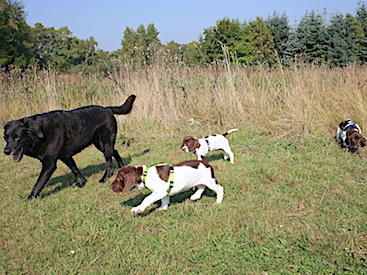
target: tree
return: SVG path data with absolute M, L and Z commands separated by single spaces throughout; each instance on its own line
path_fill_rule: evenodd
M 35 42 L 37 51 L 37 58 L 40 68 L 43 68 L 49 65 L 62 72 L 68 72 L 71 67 L 91 64 L 93 63 L 93 59 L 96 55 L 96 49 L 97 44 L 92 36 L 86 40 L 81 40 L 73 36 L 71 31 L 66 27 L 62 27 L 57 30 L 54 27 L 46 28 L 41 24 L 37 22 L 32 30 L 33 38 Z
M 302 48 L 300 40 L 296 31 L 291 31 L 287 40 L 284 45 L 285 49 L 283 53 L 283 58 L 282 62 L 286 65 L 290 66 L 292 64 L 297 61 L 297 60 L 301 54 L 301 50 Z
M 359 3 L 358 1 L 358 7 L 356 11 L 357 16 L 356 17 L 358 21 L 362 24 L 365 35 L 367 34 L 367 7 L 364 1 L 360 1 Z
M 281 62 L 283 62 L 285 58 L 285 53 L 287 46 L 286 46 L 288 39 L 290 35 L 290 27 L 288 23 L 288 19 L 285 12 L 281 16 L 275 12 L 274 12 L 272 16 L 269 16 L 267 20 L 266 19 L 267 26 L 270 30 L 272 34 L 274 39 L 275 49 L 278 55 Z
M 253 43 L 254 38 L 254 34 L 250 25 L 246 23 L 245 23 L 243 24 L 242 25 L 242 29 L 240 39 L 237 39 L 232 50 L 235 55 L 237 61 L 241 63 L 249 64 L 249 65 L 253 64 L 256 59 L 256 50 Z
M 188 44 L 182 45 L 183 57 L 183 62 L 188 65 L 197 65 L 201 64 L 203 60 L 203 56 L 199 43 L 195 42 L 193 42 Z
M 135 62 L 149 64 L 152 62 L 152 57 L 156 51 L 161 47 L 161 43 L 158 37 L 159 32 L 155 29 L 154 24 L 149 24 L 147 29 L 142 25 L 139 26 L 136 31 L 128 27 L 126 27 L 122 41 L 121 40 L 122 49 L 118 51 L 125 59 Z
M 360 42 L 360 52 L 359 56 L 362 63 L 366 63 L 367 61 L 367 9 L 366 4 L 362 1 L 358 3 L 359 7 L 357 9 L 357 14 L 356 18 L 361 24 L 363 28 L 363 34 L 364 32 L 363 38 Z
M 322 16 L 314 11 L 306 14 L 302 19 L 297 29 L 299 42 L 301 47 L 301 57 L 307 62 L 319 64 L 324 61 L 327 50 L 326 30 L 322 20 Z
M 264 62 L 271 66 L 275 63 L 275 52 L 274 50 L 275 46 L 274 42 L 274 38 L 270 30 L 267 26 L 266 22 L 262 18 L 257 17 L 255 21 L 250 22 L 251 29 L 253 36 L 252 44 L 253 44 L 255 55 L 256 57 L 254 61 L 257 62 L 264 63 Z
M 364 37 L 362 24 L 354 17 L 348 13 L 345 18 L 342 14 L 336 14 L 331 20 L 331 22 L 327 29 L 328 44 L 327 59 L 330 65 L 335 66 L 344 66 L 352 62 L 360 63 L 364 61 L 361 60 L 361 42 Z
M 223 59 L 223 45 L 228 48 L 229 51 L 233 51 L 241 40 L 243 27 L 238 20 L 231 20 L 225 17 L 224 19 L 217 21 L 217 25 L 204 30 L 204 36 L 200 38 L 200 43 L 202 51 L 204 54 L 206 62 L 211 62 L 218 59 Z
M 30 63 L 34 55 L 33 46 L 30 39 L 30 29 L 25 20 L 24 6 L 15 1 L 7 0 L 0 0 L 0 66 L 5 66 L 7 69 L 11 64 L 20 67 L 25 67 Z

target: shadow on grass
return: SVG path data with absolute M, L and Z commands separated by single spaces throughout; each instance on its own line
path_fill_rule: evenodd
M 190 198 L 190 196 L 197 190 L 189 190 L 170 197 L 170 205 L 182 203 Z M 135 207 L 141 204 L 141 203 L 145 198 L 146 197 L 150 195 L 149 193 L 148 195 L 142 194 L 138 194 L 138 195 L 123 202 L 120 204 L 124 207 Z M 137 215 L 140 217 L 144 217 L 149 215 L 157 210 L 157 208 L 161 205 L 160 200 L 154 203 L 158 206 L 156 208 L 152 208 L 147 211 L 145 211 L 141 214 Z M 216 194 L 210 190 L 211 189 L 206 188 L 202 196 L 215 197 L 216 197 Z
M 221 151 L 217 153 L 213 153 L 205 157 L 208 161 L 209 162 L 215 161 L 218 160 L 223 160 L 224 158 L 224 156 L 222 152 Z
M 47 183 L 47 187 L 51 187 L 55 185 L 59 185 L 52 190 L 41 195 L 41 198 L 49 196 L 57 193 L 64 189 L 74 185 L 75 183 L 75 178 L 74 174 L 70 172 L 71 173 L 61 176 L 59 176 L 55 178 L 51 178 L 49 182 Z M 106 164 L 104 163 L 100 163 L 102 164 L 94 165 L 89 165 L 86 167 L 80 170 L 83 177 L 86 178 L 92 176 L 92 175 L 100 172 L 105 170 Z M 142 152 L 138 154 L 124 158 L 122 158 L 124 165 L 126 165 L 130 164 L 133 157 L 140 156 L 144 155 L 150 151 L 151 150 L 147 149 Z M 118 168 L 117 169 L 118 165 L 115 161 L 113 163 L 112 176 Z M 58 184 L 61 183 L 61 185 Z

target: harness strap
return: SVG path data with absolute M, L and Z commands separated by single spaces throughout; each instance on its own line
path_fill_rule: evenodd
M 143 172 L 142 182 L 145 183 L 146 181 L 147 174 L 150 167 L 155 166 L 153 165 L 149 165 L 151 166 L 147 166 L 146 168 Z
M 167 191 L 168 195 L 170 195 L 170 192 L 173 187 L 174 183 L 174 168 L 171 164 L 170 169 L 170 173 L 169 180 L 169 184 L 170 182 L 169 187 Z
M 170 165 L 170 169 L 169 182 L 169 187 L 167 191 L 168 195 L 170 195 L 170 192 L 174 185 L 174 169 L 173 165 Z M 151 168 L 151 167 L 159 164 L 152 164 L 154 165 L 147 166 L 147 168 L 143 171 L 143 175 L 142 182 L 145 183 L 149 168 Z

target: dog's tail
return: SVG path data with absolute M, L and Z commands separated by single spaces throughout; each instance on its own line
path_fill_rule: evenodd
M 240 129 L 235 128 L 230 130 L 229 130 L 222 135 L 225 137 L 232 132 L 238 131 Z
M 105 108 L 109 110 L 114 114 L 118 114 L 116 115 L 124 114 L 128 114 L 132 110 L 133 104 L 136 98 L 136 96 L 134 95 L 130 95 L 127 99 L 123 105 L 119 106 L 110 106 Z

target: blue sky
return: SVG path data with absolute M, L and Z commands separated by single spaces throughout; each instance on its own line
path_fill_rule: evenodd
M 344 14 L 349 13 L 355 15 L 359 0 L 306 0 L 302 1 L 290 0 L 253 0 L 249 1 L 239 0 L 183 0 L 179 1 L 171 0 L 105 0 L 101 1 L 93 0 L 23 0 L 28 24 L 33 27 L 36 22 L 42 23 L 46 27 L 53 27 L 57 29 L 63 26 L 67 26 L 76 38 L 85 39 L 93 36 L 98 44 L 98 48 L 108 51 L 113 51 L 121 48 L 121 42 L 125 28 L 129 27 L 135 30 L 142 23 L 146 28 L 150 22 L 154 24 L 159 33 L 158 37 L 164 45 L 173 40 L 183 45 L 198 40 L 204 29 L 215 26 L 217 21 L 224 18 L 237 19 L 241 22 L 248 22 L 254 20 L 258 17 L 266 18 L 276 12 L 280 14 L 286 13 L 290 25 L 300 21 L 307 11 L 317 11 L 322 14 L 325 7 L 328 15 L 338 13 Z

